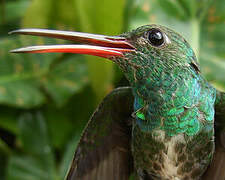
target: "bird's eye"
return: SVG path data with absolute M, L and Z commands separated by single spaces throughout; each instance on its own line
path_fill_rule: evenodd
M 150 30 L 149 30 L 147 34 L 147 37 L 151 45 L 156 46 L 156 47 L 160 46 L 164 44 L 164 38 L 163 33 L 159 30 L 154 28 Z

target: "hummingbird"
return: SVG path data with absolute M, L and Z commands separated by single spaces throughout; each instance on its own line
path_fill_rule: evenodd
M 202 74 L 194 52 L 186 40 L 179 34 L 164 26 L 152 24 L 142 26 L 136 29 L 118 36 L 108 36 L 77 32 L 39 29 L 21 29 L 10 32 L 10 34 L 19 34 L 50 37 L 69 40 L 80 44 L 30 46 L 12 50 L 11 53 L 50 53 L 54 52 L 87 54 L 106 58 L 118 65 L 130 83 L 130 87 L 117 88 L 107 95 L 92 116 L 81 136 L 80 141 L 76 149 L 72 163 L 65 180 L 87 180 L 92 179 L 101 180 L 110 179 L 124 180 L 128 179 L 133 175 L 133 179 L 148 180 L 195 180 L 202 179 L 207 180 L 218 179 L 225 180 L 225 93 L 217 90 L 205 80 Z

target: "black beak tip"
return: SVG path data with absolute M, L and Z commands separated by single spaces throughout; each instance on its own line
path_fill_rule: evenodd
M 8 35 L 15 34 L 17 30 L 13 30 L 13 31 L 8 32 Z
M 33 49 L 31 47 L 28 47 L 24 48 L 19 48 L 8 51 L 11 53 L 23 53 L 31 51 Z
M 16 49 L 12 50 L 10 50 L 9 53 L 18 53 Z
M 8 32 L 9 35 L 14 34 L 18 34 L 23 32 L 23 30 L 21 29 L 17 29 L 19 30 L 15 30 Z

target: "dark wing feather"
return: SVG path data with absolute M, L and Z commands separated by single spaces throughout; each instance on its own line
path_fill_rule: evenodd
M 215 137 L 216 147 L 214 157 L 212 162 L 208 169 L 204 175 L 202 179 L 203 180 L 225 180 L 225 93 L 217 91 L 217 95 L 215 109 L 216 113 L 215 118 Z
M 127 180 L 132 172 L 133 168 L 131 152 L 130 146 L 131 138 L 131 115 L 133 108 L 133 98 L 131 88 L 127 87 L 123 88 L 119 88 L 111 92 L 103 101 L 99 106 L 93 115 L 84 131 L 76 151 L 69 171 L 66 180 Z

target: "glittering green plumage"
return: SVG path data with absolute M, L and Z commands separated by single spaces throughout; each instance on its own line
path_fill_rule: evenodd
M 154 179 L 198 179 L 204 172 L 212 160 L 214 149 L 214 106 L 216 95 L 216 91 L 201 75 L 197 61 L 193 51 L 189 45 L 180 35 L 169 29 L 161 26 L 151 25 L 141 27 L 123 36 L 137 49 L 135 52 L 125 54 L 125 57 L 115 60 L 122 69 L 133 88 L 133 94 L 135 98 L 134 107 L 136 114 L 136 119 L 133 123 L 132 145 L 132 149 L 135 165 L 140 176 L 150 176 Z M 154 47 L 148 42 L 147 32 L 153 28 L 159 29 L 163 34 L 165 42 L 161 47 Z
M 17 53 L 26 52 L 38 53 L 47 52 L 64 52 L 88 54 L 107 58 L 119 65 L 130 83 L 131 88 L 118 88 L 108 95 L 99 106 L 87 125 L 76 150 L 72 164 L 66 179 L 71 180 L 87 180 L 91 179 L 106 180 L 127 180 L 133 171 L 136 178 L 143 180 L 199 180 L 202 176 L 204 180 L 225 180 L 225 119 L 225 93 L 219 92 L 206 81 L 201 74 L 199 65 L 192 49 L 182 36 L 165 27 L 157 25 L 147 25 L 119 36 L 105 36 L 82 33 L 37 29 L 24 29 L 11 32 L 14 33 L 46 36 L 82 42 L 90 45 L 62 45 L 34 46 L 17 49 L 12 51 Z M 214 139 L 214 129 L 216 129 L 216 143 Z M 216 116 L 216 128 L 213 120 Z
M 196 58 L 191 48 L 185 40 L 178 34 L 164 27 L 151 25 L 152 26 L 144 26 L 130 33 L 127 38 L 135 47 L 137 51 L 126 55 L 127 60 L 117 60 L 131 84 L 132 85 L 135 98 L 135 111 L 143 111 L 146 120 L 140 123 L 142 130 L 151 131 L 152 129 L 159 128 L 166 131 L 167 135 L 172 136 L 178 133 L 184 133 L 187 135 L 195 135 L 199 130 L 202 123 L 198 120 L 198 117 L 204 118 L 206 124 L 213 125 L 214 109 L 214 103 L 216 95 L 216 90 L 211 86 L 207 82 L 200 74 Z M 161 47 L 157 47 L 151 46 L 144 34 L 151 28 L 158 28 L 162 30 L 169 40 Z

